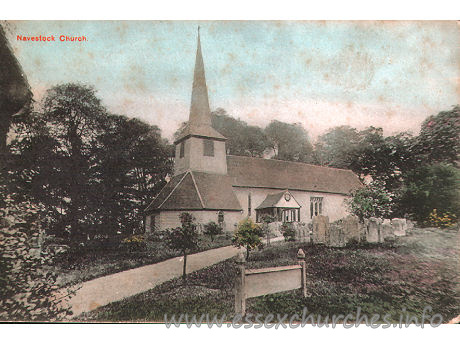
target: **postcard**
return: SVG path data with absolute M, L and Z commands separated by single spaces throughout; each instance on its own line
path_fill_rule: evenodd
M 4 21 L 0 23 L 0 194 L 0 321 L 7 322 L 161 323 L 170 328 L 204 324 L 229 327 L 301 327 L 308 325 L 339 327 L 434 327 L 448 323 L 460 323 L 459 254 L 460 177 L 459 24 L 454 21 L 119 21 Z

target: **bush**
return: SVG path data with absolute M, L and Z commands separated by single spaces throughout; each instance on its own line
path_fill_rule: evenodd
M 0 193 L 6 204 L 4 208 L 0 206 L 0 256 L 0 320 L 15 321 L 52 321 L 65 319 L 71 313 L 69 308 L 64 307 L 56 294 L 59 290 L 56 286 L 57 275 L 49 270 L 55 263 L 54 256 L 46 252 L 41 252 L 40 243 L 43 232 L 40 217 L 42 210 L 39 206 L 29 202 L 14 203 L 5 193 Z M 68 291 L 68 296 L 72 293 Z
M 127 249 L 130 252 L 142 251 L 146 249 L 147 246 L 146 241 L 143 235 L 133 235 L 131 236 L 123 239 L 121 242 L 122 247 Z
M 375 180 L 365 187 L 352 192 L 351 199 L 347 200 L 347 203 L 351 213 L 359 217 L 360 221 L 364 221 L 364 219 L 372 217 L 381 218 L 387 218 L 391 215 L 394 204 L 393 200 L 394 198 L 394 194 L 388 191 L 385 187 L 385 183 L 381 181 Z
M 412 219 L 422 223 L 431 223 L 430 215 L 435 208 L 440 216 L 441 213 L 453 215 L 460 215 L 460 171 L 455 166 L 444 164 L 436 164 L 427 166 L 421 166 L 405 174 L 404 178 L 405 182 L 397 201 L 399 209 L 410 215 Z
M 281 227 L 281 232 L 283 235 L 286 242 L 291 242 L 296 240 L 296 232 L 294 227 L 292 223 L 283 223 Z
M 204 225 L 204 229 L 203 233 L 211 238 L 211 241 L 214 241 L 214 237 L 220 234 L 222 234 L 223 230 L 221 226 L 212 221 Z
M 437 210 L 433 209 L 429 216 L 428 224 L 433 226 L 442 228 L 446 228 L 450 227 L 454 225 L 457 218 L 456 215 L 449 212 L 444 212 L 441 217 L 441 214 L 438 215 Z

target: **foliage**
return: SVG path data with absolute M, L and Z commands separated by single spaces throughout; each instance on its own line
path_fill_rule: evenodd
M 97 160 L 97 179 L 94 184 L 92 199 L 95 208 L 99 233 L 106 233 L 113 236 L 117 231 L 121 231 L 125 234 L 131 234 L 142 229 L 141 224 L 143 217 L 143 210 L 165 184 L 165 178 L 172 170 L 172 161 L 169 157 L 167 143 L 161 137 L 160 129 L 156 126 L 149 125 L 137 119 L 129 119 L 124 116 L 109 115 L 107 119 L 107 130 L 99 137 L 101 145 L 94 153 Z
M 436 208 L 430 213 L 429 218 L 429 224 L 433 226 L 443 228 L 447 228 L 453 226 L 457 218 L 456 215 L 449 212 L 447 212 L 438 215 Z
M 43 232 L 40 218 L 43 208 L 30 202 L 17 203 L 3 192 L 2 197 L 6 203 L 6 207 L 0 209 L 0 260 L 0 319 L 10 321 L 52 321 L 65 319 L 72 312 L 63 304 L 68 298 L 59 294 L 55 283 L 58 276 L 48 268 L 55 264 L 54 257 L 49 253 L 41 252 L 39 246 Z
M 204 229 L 203 233 L 211 238 L 211 241 L 214 241 L 214 237 L 220 234 L 222 234 L 223 230 L 221 226 L 218 224 L 212 221 L 204 225 Z
M 460 215 L 460 208 L 459 187 L 460 175 L 459 170 L 451 165 L 445 164 L 435 164 L 433 165 L 423 165 L 410 171 L 404 175 L 404 179 L 405 183 L 399 192 L 397 200 L 399 208 L 403 210 L 416 220 L 421 222 L 425 222 L 429 220 L 429 216 L 433 209 L 437 210 L 438 214 L 448 213 Z
M 226 147 L 228 154 L 235 155 L 257 157 L 261 157 L 266 149 L 270 144 L 268 139 L 264 132 L 260 127 L 254 126 L 250 126 L 245 122 L 238 119 L 235 119 L 228 115 L 224 109 L 219 108 L 212 113 L 212 125 L 216 130 L 227 138 Z
M 423 122 L 418 140 L 418 149 L 423 158 L 423 160 L 429 163 L 439 163 L 441 162 L 453 164 L 458 164 L 458 160 L 460 155 L 460 106 L 456 105 L 451 111 L 442 111 L 436 115 L 433 115 L 429 117 Z
M 239 222 L 237 231 L 235 233 L 232 239 L 233 244 L 239 248 L 242 247 L 246 247 L 247 253 L 246 259 L 250 258 L 249 257 L 249 252 L 254 249 L 262 245 L 261 238 L 263 234 L 261 227 L 253 222 L 251 218 L 246 218 Z
M 136 119 L 128 119 L 123 116 L 109 115 L 93 88 L 83 85 L 70 83 L 56 86 L 47 91 L 40 112 L 30 113 L 15 124 L 15 138 L 10 146 L 14 164 L 14 186 L 18 188 L 17 195 L 28 194 L 36 201 L 44 204 L 50 221 L 47 227 L 47 232 L 63 237 L 69 237 L 75 241 L 82 242 L 103 236 L 112 236 L 120 231 L 128 235 L 141 228 L 143 216 L 141 211 L 163 186 L 165 177 L 173 168 L 168 145 L 161 137 L 158 127 L 148 125 Z
M 284 222 L 281 226 L 281 232 L 283 235 L 286 242 L 291 242 L 296 240 L 296 232 L 294 227 L 292 223 L 290 223 Z
M 199 245 L 199 237 L 194 217 L 189 213 L 184 212 L 179 215 L 179 218 L 181 223 L 181 227 L 166 230 L 164 239 L 168 247 L 174 250 L 181 252 L 184 257 L 183 272 L 183 280 L 186 281 L 186 269 L 187 255 L 192 251 L 197 249 Z
M 356 158 L 359 147 L 360 137 L 358 132 L 356 129 L 349 126 L 339 126 L 331 129 L 323 135 L 319 137 L 315 145 L 314 155 L 315 157 L 315 163 L 320 165 L 346 169 L 351 168 Z
M 270 239 L 274 234 L 274 232 L 270 224 L 271 223 L 275 221 L 275 217 L 271 215 L 267 214 L 266 214 L 261 217 L 262 223 L 261 230 L 263 235 L 267 240 L 267 244 L 270 244 Z
M 144 250 L 147 246 L 146 241 L 143 235 L 133 235 L 123 239 L 121 242 L 122 244 L 129 252 L 136 251 Z
M 273 158 L 290 161 L 308 162 L 312 161 L 312 154 L 313 148 L 310 142 L 309 136 L 307 132 L 300 123 L 290 124 L 274 120 L 265 128 L 265 132 L 271 143 L 271 147 L 275 153 L 275 157 Z
M 386 218 L 391 214 L 394 203 L 393 201 L 394 195 L 385 188 L 384 182 L 376 180 L 372 182 L 368 185 L 351 193 L 351 198 L 346 201 L 351 213 L 359 217 L 361 221 L 367 218 L 371 217 Z

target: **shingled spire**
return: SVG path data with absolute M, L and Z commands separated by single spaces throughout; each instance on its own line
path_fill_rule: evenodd
M 211 125 L 211 117 L 208 96 L 205 74 L 203 59 L 202 55 L 199 28 L 198 28 L 197 48 L 192 91 L 190 114 L 189 119 L 190 124 L 195 125 Z
M 175 141 L 176 144 L 188 137 L 193 136 L 206 137 L 219 140 L 225 140 L 226 138 L 212 128 L 211 119 L 211 113 L 209 103 L 205 74 L 204 64 L 202 54 L 199 27 L 198 28 L 197 47 L 194 73 L 194 77 L 192 89 L 191 104 L 188 124 L 182 131 Z

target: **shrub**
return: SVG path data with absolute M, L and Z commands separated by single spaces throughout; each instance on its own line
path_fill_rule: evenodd
M 125 238 L 121 241 L 122 246 L 128 250 L 129 252 L 140 251 L 145 250 L 147 246 L 146 241 L 143 235 L 132 235 L 132 236 Z
M 452 165 L 442 164 L 436 164 L 428 166 L 424 165 L 412 170 L 405 174 L 404 178 L 405 182 L 398 199 L 398 208 L 415 220 L 422 223 L 430 223 L 430 213 L 435 209 L 444 213 L 448 213 L 458 215 L 460 214 L 460 199 L 459 195 L 460 185 L 460 170 Z
M 246 258 L 248 261 L 250 250 L 254 249 L 262 245 L 261 238 L 263 234 L 261 227 L 254 223 L 251 218 L 246 218 L 238 223 L 238 228 L 233 237 L 232 241 L 236 247 L 246 247 L 247 252 L 246 254 Z
M 453 226 L 457 218 L 455 214 L 449 212 L 445 212 L 441 215 L 442 214 L 438 214 L 436 209 L 433 209 L 429 216 L 428 224 L 436 227 L 445 228 Z
M 211 241 L 214 241 L 214 237 L 220 234 L 222 234 L 223 230 L 221 226 L 212 221 L 204 225 L 204 229 L 203 233 L 211 238 Z
M 373 217 L 382 218 L 386 218 L 391 215 L 394 204 L 393 200 L 394 198 L 394 194 L 388 191 L 385 187 L 385 183 L 379 180 L 375 180 L 365 187 L 352 192 L 351 197 L 347 202 L 348 207 L 351 213 L 359 217 L 360 221 L 362 221 L 367 218 Z
M 281 232 L 283 235 L 286 242 L 291 242 L 296 240 L 296 232 L 294 227 L 292 223 L 283 223 L 281 227 Z
M 41 252 L 40 243 L 43 232 L 41 216 L 43 209 L 39 206 L 30 202 L 15 203 L 5 193 L 0 193 L 0 197 L 4 197 L 5 207 L 0 207 L 0 316 L 0 320 L 15 321 L 52 321 L 65 319 L 71 313 L 69 308 L 64 306 L 57 294 L 58 290 L 56 286 L 57 275 L 49 270 L 55 263 L 54 256 L 46 252 Z M 65 299 L 68 299 L 72 292 L 69 290 Z

